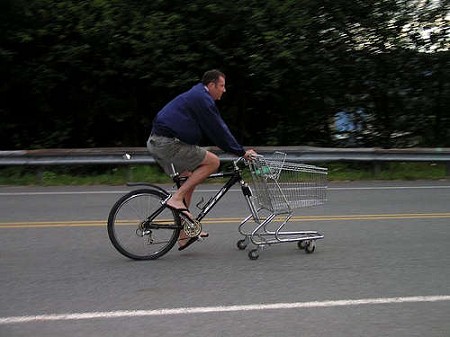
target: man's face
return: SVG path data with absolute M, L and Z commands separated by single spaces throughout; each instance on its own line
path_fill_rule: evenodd
M 207 85 L 210 94 L 214 100 L 220 100 L 222 96 L 222 94 L 226 91 L 225 86 L 225 80 L 223 77 L 219 77 L 219 78 L 216 83 L 212 82 Z

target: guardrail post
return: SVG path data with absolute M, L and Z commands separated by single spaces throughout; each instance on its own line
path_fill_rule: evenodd
M 383 163 L 378 161 L 374 161 L 373 164 L 373 175 L 375 179 L 381 172 L 382 170 Z
M 133 169 L 134 169 L 133 165 L 127 165 L 126 176 L 127 181 L 133 181 Z
M 44 180 L 44 175 L 45 167 L 41 166 L 40 165 L 36 171 L 36 173 L 37 181 L 41 184 L 43 184 Z

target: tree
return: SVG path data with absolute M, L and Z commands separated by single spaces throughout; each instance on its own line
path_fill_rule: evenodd
M 360 134 L 362 146 L 446 146 L 450 145 L 449 122 L 449 48 L 448 1 L 344 0 L 335 1 L 287 0 L 243 0 L 238 3 L 198 0 L 187 2 L 181 0 L 141 2 L 118 0 L 67 1 L 35 0 L 3 0 L 0 4 L 0 94 L 0 138 L 3 149 L 47 147 L 143 146 L 148 135 L 152 118 L 167 101 L 197 82 L 205 70 L 218 67 L 227 74 L 227 94 L 219 104 L 224 117 L 243 143 L 258 145 L 334 145 L 332 121 L 336 113 L 362 111 L 370 118 L 370 127 Z

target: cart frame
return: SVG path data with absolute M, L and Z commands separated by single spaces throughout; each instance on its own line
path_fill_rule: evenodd
M 326 202 L 327 180 L 327 169 L 318 166 L 287 162 L 285 153 L 277 152 L 271 157 L 257 156 L 254 160 L 248 163 L 252 178 L 250 185 L 252 192 L 252 202 L 248 204 L 252 213 L 239 224 L 239 233 L 243 235 L 244 239 L 238 241 L 237 245 L 239 249 L 245 249 L 250 242 L 257 247 L 249 251 L 249 259 L 257 259 L 260 251 L 274 244 L 289 242 L 297 242 L 300 249 L 304 249 L 308 253 L 315 252 L 316 240 L 323 239 L 324 235 L 316 231 L 309 230 L 297 231 L 283 230 L 292 217 L 295 209 L 306 207 L 322 205 Z M 271 225 L 277 218 L 282 222 L 278 225 Z

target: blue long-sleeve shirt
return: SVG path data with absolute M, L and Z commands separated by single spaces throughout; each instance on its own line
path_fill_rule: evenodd
M 181 94 L 171 101 L 159 111 L 153 121 L 152 133 L 163 136 L 170 137 L 175 137 L 188 144 L 199 145 L 207 138 L 217 146 L 226 152 L 241 156 L 245 155 L 245 150 L 237 141 L 222 118 L 213 99 L 201 82 L 187 91 Z

